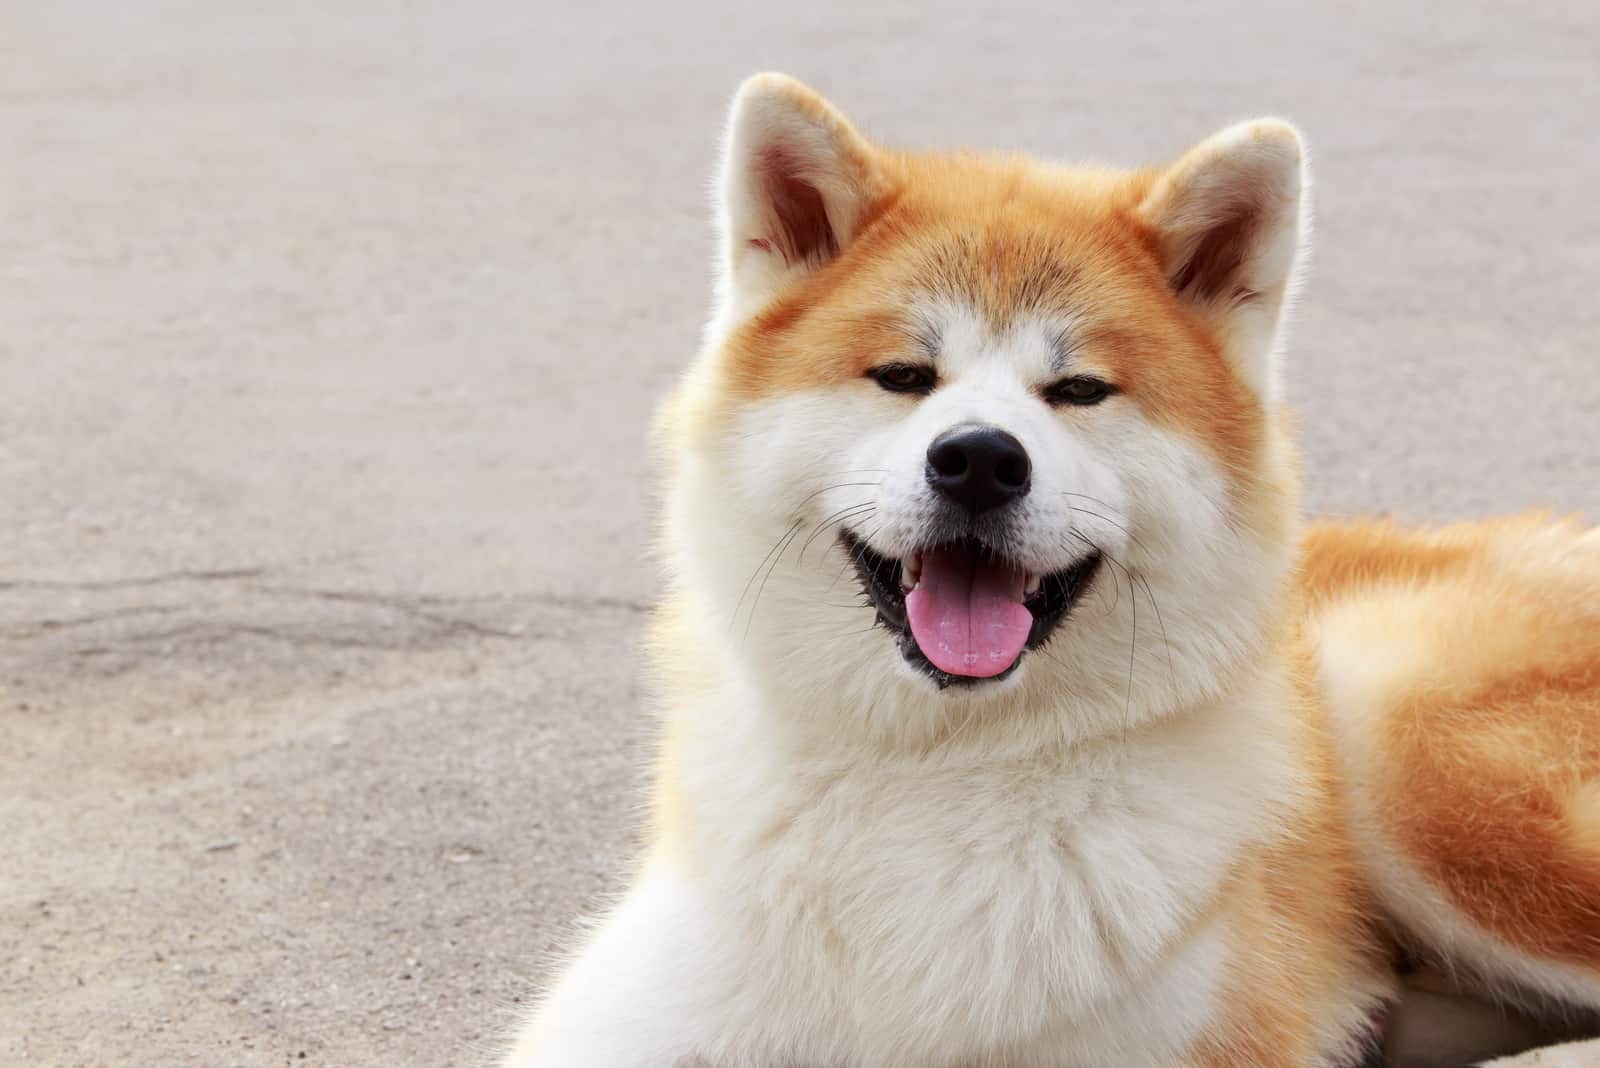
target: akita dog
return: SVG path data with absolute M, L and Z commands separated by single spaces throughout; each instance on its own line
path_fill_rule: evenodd
M 776 74 L 746 81 L 733 104 L 719 189 L 721 260 L 716 308 L 699 358 L 664 410 L 666 588 L 650 647 L 661 721 L 648 848 L 629 887 L 556 979 L 505 1063 L 533 1068 L 1000 1068 L 1355 1065 L 1372 1056 L 1405 959 L 1438 962 L 1464 986 L 1517 1003 L 1600 1008 L 1600 533 L 1530 517 L 1413 531 L 1380 522 L 1301 525 L 1297 461 L 1277 370 L 1283 317 L 1307 235 L 1305 151 L 1293 127 L 1270 119 L 1228 127 L 1163 168 L 1128 173 L 974 154 L 911 154 L 874 145 L 814 91 Z

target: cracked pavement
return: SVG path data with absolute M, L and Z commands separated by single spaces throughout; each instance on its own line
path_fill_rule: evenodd
M 705 189 L 727 94 L 753 69 L 783 68 L 817 83 L 876 135 L 912 145 L 963 143 L 1136 163 L 1168 156 L 1226 121 L 1261 112 L 1288 115 L 1308 131 L 1318 178 L 1318 253 L 1291 347 L 1290 396 L 1301 408 L 1311 506 L 1430 519 L 1535 506 L 1600 515 L 1597 168 L 1594 4 L 1552 2 L 1507 15 L 1472 4 L 1438 15 L 1374 3 L 1262 13 L 1231 2 L 1152 9 L 830 4 L 717 13 L 707 7 L 467 3 L 62 3 L 8 7 L 0 62 L 0 723 L 0 1065 L 472 1065 L 551 951 L 625 870 L 645 722 L 634 660 L 651 594 L 648 415 L 693 351 L 709 291 Z

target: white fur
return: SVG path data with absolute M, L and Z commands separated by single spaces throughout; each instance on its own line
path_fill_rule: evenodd
M 1139 731 L 1074 748 L 1022 751 L 1000 732 L 973 730 L 960 742 L 932 752 L 887 754 L 859 743 L 831 744 L 816 731 L 795 731 L 789 717 L 804 710 L 765 708 L 756 693 L 730 685 L 682 738 L 685 795 L 694 798 L 693 872 L 658 863 L 649 870 L 555 990 L 513 1064 L 644 1068 L 695 1055 L 721 1066 L 820 1065 L 884 1066 L 1176 1064 L 1208 1021 L 1225 960 L 1224 929 L 1186 929 L 1217 891 L 1239 848 L 1263 835 L 1296 794 L 1289 761 L 1273 723 L 1278 695 L 1270 691 L 1216 707 L 1168 729 Z
M 992 336 L 967 309 L 942 308 L 941 389 L 915 405 L 863 381 L 840 389 L 795 394 L 749 408 L 728 435 L 723 462 L 691 454 L 679 465 L 680 490 L 670 503 L 669 536 L 679 588 L 704 599 L 703 611 L 741 643 L 741 660 L 776 690 L 818 702 L 850 696 L 836 729 L 907 739 L 936 732 L 973 705 L 1004 700 L 1013 729 L 1044 741 L 1065 741 L 1119 730 L 1220 692 L 1233 666 L 1260 650 L 1271 606 L 1288 568 L 1287 552 L 1232 529 L 1223 475 L 1196 447 L 1146 421 L 1132 404 L 1114 397 L 1093 409 L 1052 411 L 1030 389 L 1053 378 L 1047 324 L 1023 323 L 1004 336 Z M 1044 574 L 1071 566 L 1096 545 L 1111 559 L 1042 655 L 1030 655 L 1006 682 L 970 697 L 956 692 L 937 699 L 931 682 L 900 663 L 887 634 L 864 634 L 874 612 L 848 604 L 858 589 L 835 538 L 844 525 L 885 555 L 901 557 L 912 548 L 936 501 L 923 476 L 928 443 L 949 427 L 974 420 L 1000 426 L 1019 438 L 1034 461 L 1033 488 L 1022 502 L 1009 556 Z
M 674 723 L 678 788 L 690 810 L 692 870 L 653 866 L 564 979 L 514 1065 L 648 1066 L 696 1053 L 716 1065 L 837 1064 L 867 1066 L 1176 1064 L 1207 1022 L 1224 965 L 1224 931 L 1186 932 L 1243 848 L 1269 834 L 1299 800 L 1280 679 L 1228 673 L 1262 642 L 1261 621 L 1286 562 L 1228 527 L 1222 478 L 1198 451 L 1112 399 L 1094 413 L 1052 411 L 1028 387 L 1049 377 L 1051 324 L 1027 323 L 994 337 L 969 310 L 938 308 L 945 387 L 912 406 L 871 386 L 798 395 L 753 407 L 722 442 L 681 456 L 668 525 L 676 578 L 723 682 Z M 846 605 L 856 581 L 829 530 L 801 555 L 802 538 L 839 509 L 870 502 L 878 512 L 852 522 L 885 552 L 905 551 L 930 504 L 921 466 L 928 442 L 947 426 L 978 419 L 1015 433 L 1035 459 L 1035 480 L 1014 554 L 1030 568 L 1056 570 L 1084 556 L 1074 529 L 1132 569 L 1137 581 L 1108 566 L 1044 653 L 1028 654 L 1011 680 L 977 690 L 941 692 L 905 665 L 868 608 Z M 1097 519 L 1057 491 L 1091 492 Z

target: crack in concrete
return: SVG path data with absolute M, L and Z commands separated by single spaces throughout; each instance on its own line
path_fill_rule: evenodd
M 333 590 L 318 588 L 285 586 L 262 583 L 248 583 L 246 587 L 264 592 L 329 600 L 383 605 L 405 611 L 418 611 L 419 606 L 492 602 L 549 604 L 577 608 L 606 608 L 637 613 L 647 612 L 652 607 L 650 603 L 626 598 L 603 596 L 578 596 L 542 593 L 504 593 L 462 596 L 381 594 L 362 591 Z
M 263 577 L 267 570 L 264 566 L 205 570 L 180 570 L 145 576 L 100 580 L 14 579 L 0 580 L 0 591 L 17 590 L 103 591 L 140 588 L 187 582 L 239 582 L 246 588 L 265 593 L 386 606 L 408 612 L 421 612 L 422 606 L 490 602 L 528 602 L 579 608 L 606 608 L 638 613 L 650 611 L 650 603 L 623 597 L 567 595 L 542 593 L 504 593 L 473 595 L 388 594 L 241 581 Z M 41 620 L 36 625 L 51 625 L 53 621 Z M 73 621 L 59 621 L 65 626 Z
M 104 580 L 70 580 L 22 579 L 0 580 L 0 590 L 109 590 L 147 587 L 179 582 L 200 581 L 227 581 L 259 577 L 265 573 L 265 567 L 240 568 L 205 570 L 179 570 L 146 576 Z
M 398 652 L 416 649 L 421 643 L 413 641 L 383 641 L 372 638 L 338 635 L 313 631 L 301 632 L 260 624 L 202 621 L 161 630 L 129 635 L 118 639 L 118 645 L 124 647 L 159 643 L 164 641 L 197 639 L 187 644 L 198 644 L 243 635 L 265 638 L 298 646 L 321 646 L 333 648 L 351 648 Z M 541 640 L 544 636 L 540 634 L 516 634 L 468 624 L 463 626 L 443 626 L 433 633 L 470 633 L 481 636 L 522 641 Z M 114 649 L 100 648 L 77 650 L 77 655 L 111 655 Z
M 136 606 L 83 616 L 60 619 L 47 619 L 25 622 L 19 626 L 0 631 L 0 637 L 11 638 L 25 638 L 35 636 L 41 632 L 71 629 L 124 618 L 134 618 L 147 615 L 170 614 L 181 610 L 180 606 L 168 605 Z
M 455 597 L 425 594 L 402 594 L 296 586 L 253 581 L 266 573 L 267 568 L 256 566 L 204 570 L 188 569 L 120 579 L 77 581 L 21 578 L 0 582 L 0 590 L 55 590 L 108 592 L 194 582 L 231 584 L 238 590 L 274 597 L 303 599 L 389 610 L 425 624 L 432 637 L 471 636 L 510 641 L 540 640 L 547 636 L 518 625 L 500 626 L 462 617 L 445 609 L 472 604 L 551 605 L 574 609 L 607 609 L 639 615 L 651 609 L 648 603 L 619 597 L 502 593 Z M 415 642 L 334 634 L 310 621 L 301 628 L 202 618 L 168 629 L 116 635 L 113 646 L 144 646 L 162 641 L 249 635 L 300 645 L 399 650 L 415 647 Z M 23 620 L 0 631 L 0 640 L 23 641 L 125 619 L 182 613 L 204 613 L 204 604 L 135 604 L 74 617 Z M 113 651 L 102 644 L 92 649 L 78 649 L 75 655 L 105 655 Z

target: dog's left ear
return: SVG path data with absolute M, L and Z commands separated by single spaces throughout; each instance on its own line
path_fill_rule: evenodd
M 1308 228 L 1305 192 L 1308 182 L 1303 145 L 1294 127 L 1279 120 L 1260 120 L 1231 126 L 1201 143 L 1156 177 L 1136 212 L 1151 227 L 1163 268 L 1174 291 L 1214 328 L 1228 360 L 1267 405 L 1275 402 L 1278 391 L 1274 362 L 1284 303 L 1294 283 Z
M 784 74 L 759 74 L 743 82 L 735 97 L 729 120 L 718 192 L 722 248 L 722 301 L 736 320 L 747 316 L 788 286 L 832 260 L 854 239 L 872 207 L 888 189 L 878 153 L 848 120 L 815 91 Z

